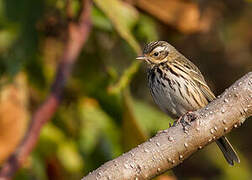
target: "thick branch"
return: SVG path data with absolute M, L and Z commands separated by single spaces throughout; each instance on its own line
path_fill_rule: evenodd
M 86 176 L 81 180 L 91 180 L 95 179 L 104 180 L 108 179 L 119 180 L 123 180 L 134 179 L 138 180 L 143 179 L 149 179 L 158 175 L 176 166 L 181 163 L 193 153 L 231 131 L 234 128 L 238 127 L 244 122 L 246 118 L 252 115 L 252 71 L 236 82 L 219 97 L 208 105 L 208 106 L 197 111 L 193 112 L 197 117 L 194 121 L 192 121 L 185 131 L 180 123 L 179 124 L 168 129 L 158 133 L 155 137 L 113 160 L 106 163 Z
M 58 66 L 57 72 L 53 85 L 52 83 L 51 91 L 44 103 L 41 105 L 33 115 L 31 120 L 31 124 L 26 136 L 14 154 L 12 154 L 5 164 L 4 163 L 0 172 L 0 179 L 5 180 L 10 179 L 27 158 L 27 157 L 36 145 L 41 129 L 46 122 L 49 121 L 57 109 L 60 103 L 63 90 L 67 80 L 71 73 L 73 65 L 77 58 L 89 34 L 90 28 L 91 28 L 90 15 L 91 4 L 90 0 L 83 0 L 83 6 L 79 21 L 78 23 L 69 22 L 68 31 L 68 38 L 66 42 L 62 57 Z

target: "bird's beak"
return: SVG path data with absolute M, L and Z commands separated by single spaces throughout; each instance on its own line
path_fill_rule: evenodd
M 144 56 L 139 56 L 135 59 L 140 60 L 145 60 L 147 58 Z

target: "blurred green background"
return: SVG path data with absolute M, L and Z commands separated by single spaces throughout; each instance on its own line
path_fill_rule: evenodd
M 141 51 L 141 47 L 148 42 L 154 40 L 167 40 L 200 68 L 209 85 L 216 95 L 220 94 L 236 80 L 246 73 L 252 70 L 252 0 L 246 0 L 154 0 L 93 0 L 91 18 L 93 26 L 89 37 L 80 55 L 65 89 L 62 103 L 51 121 L 44 126 L 37 146 L 30 157 L 16 175 L 15 179 L 24 180 L 28 179 L 49 180 L 79 179 L 105 162 L 116 157 L 152 136 L 159 130 L 167 128 L 172 120 L 158 109 L 150 96 L 146 81 L 146 66 L 137 62 L 135 58 Z M 66 39 L 68 16 L 66 8 L 68 0 L 5 0 L 0 2 L 0 115 L 0 160 L 1 164 L 13 152 L 25 133 L 29 124 L 29 119 L 38 106 L 48 95 L 64 45 Z M 227 164 L 215 144 L 211 145 L 196 153 L 182 164 L 175 168 L 175 173 L 169 172 L 157 178 L 161 180 L 182 179 L 237 179 L 246 180 L 252 179 L 252 143 L 250 139 L 252 128 L 252 122 L 248 121 L 241 127 L 231 132 L 230 139 L 241 159 L 241 163 L 231 167 Z M 69 0 L 73 18 L 77 18 L 80 10 L 81 0 Z

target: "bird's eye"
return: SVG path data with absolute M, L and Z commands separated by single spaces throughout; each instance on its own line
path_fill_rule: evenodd
M 159 55 L 158 51 L 157 53 L 156 51 L 153 55 L 156 57 Z

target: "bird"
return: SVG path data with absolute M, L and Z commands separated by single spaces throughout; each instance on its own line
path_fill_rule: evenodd
M 210 89 L 205 80 L 202 74 L 196 65 L 195 65 L 172 46 L 172 45 L 165 41 L 154 41 L 147 44 L 143 49 L 143 55 L 136 58 L 136 59 L 145 61 L 147 64 L 147 74 L 148 86 L 155 103 L 159 106 L 159 108 L 171 117 L 171 118 L 176 119 L 184 115 L 189 112 L 197 110 L 206 106 L 207 104 L 215 99 L 215 95 Z M 240 159 L 232 146 L 226 137 L 222 135 L 216 142 L 218 146 L 222 152 L 226 160 L 229 164 L 233 166 L 235 162 L 239 163 Z

